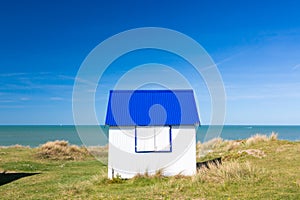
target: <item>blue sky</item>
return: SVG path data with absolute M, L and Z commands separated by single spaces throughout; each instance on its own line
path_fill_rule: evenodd
M 73 124 L 72 111 L 72 90 L 77 71 L 85 58 L 94 47 L 112 35 L 129 29 L 141 27 L 162 27 L 176 30 L 190 36 L 202 45 L 210 55 L 217 65 L 222 76 L 227 94 L 226 124 L 299 124 L 300 120 L 300 14 L 298 10 L 300 3 L 295 1 L 238 1 L 132 1 L 15 1 L 1 1 L 0 8 L 0 124 Z M 199 102 L 202 123 L 209 124 L 211 112 L 208 93 L 204 91 Z M 97 113 L 101 124 L 105 113 L 105 99 L 98 96 L 96 101 Z M 110 82 L 107 86 L 112 86 L 118 78 L 120 71 L 109 70 L 106 74 Z M 168 62 L 168 54 L 162 57 L 157 53 L 152 53 L 150 57 L 164 62 Z M 123 62 L 121 58 L 116 64 L 134 63 L 134 58 L 129 58 Z

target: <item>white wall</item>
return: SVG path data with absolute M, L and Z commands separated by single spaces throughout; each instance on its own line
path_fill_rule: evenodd
M 112 179 L 112 168 L 114 172 L 114 176 L 119 175 L 123 178 L 131 178 L 139 173 L 142 174 L 146 173 L 153 174 L 158 170 L 162 169 L 164 174 L 165 175 L 170 176 L 179 174 L 186 175 L 193 175 L 196 171 L 196 132 L 194 126 L 183 126 L 179 127 L 172 127 L 172 152 L 156 153 L 158 152 L 150 153 L 135 153 L 135 127 L 122 127 L 120 128 L 110 127 L 109 132 L 109 147 L 108 170 L 108 177 Z

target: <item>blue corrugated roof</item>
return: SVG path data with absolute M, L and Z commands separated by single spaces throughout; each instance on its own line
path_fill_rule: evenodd
M 200 123 L 194 97 L 193 90 L 111 90 L 110 92 L 105 125 L 114 126 L 133 126 L 162 125 L 192 125 Z

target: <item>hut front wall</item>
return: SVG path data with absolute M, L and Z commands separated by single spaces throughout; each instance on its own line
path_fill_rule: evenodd
M 110 127 L 109 132 L 109 142 L 108 175 L 109 178 L 119 176 L 123 178 L 131 178 L 138 174 L 148 173 L 149 175 L 154 174 L 160 169 L 164 175 L 169 176 L 180 174 L 185 175 L 193 175 L 196 171 L 196 132 L 194 126 L 181 126 L 179 127 L 172 127 L 171 132 L 172 145 L 170 152 L 136 152 L 135 143 L 136 139 L 135 137 L 136 131 L 135 127 Z M 153 129 L 159 129 L 159 127 L 153 127 Z M 160 129 L 165 131 L 163 127 Z

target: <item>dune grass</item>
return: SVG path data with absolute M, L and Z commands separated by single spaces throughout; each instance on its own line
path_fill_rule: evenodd
M 80 147 L 73 145 L 68 145 L 70 144 L 66 141 L 60 141 L 56 140 L 58 141 L 51 141 L 44 144 L 37 148 L 37 152 L 36 154 L 39 158 L 57 160 L 80 160 L 87 156 L 89 154 L 86 148 Z
M 57 142 L 36 148 L 14 147 L 0 148 L 0 179 L 11 173 L 40 173 L 30 176 L 24 177 L 0 186 L 1 199 L 227 199 L 297 199 L 300 195 L 300 176 L 299 172 L 300 154 L 300 142 L 279 141 L 273 133 L 273 136 L 264 136 L 256 135 L 246 140 L 234 141 L 225 141 L 217 139 L 206 144 L 197 144 L 197 160 L 206 160 L 220 156 L 224 159 L 222 165 L 211 165 L 207 168 L 200 169 L 195 176 L 189 177 L 182 176 L 166 177 L 162 176 L 162 172 L 158 171 L 155 175 L 140 174 L 129 180 L 123 180 L 118 178 L 111 180 L 107 179 L 107 166 L 97 160 L 80 147 L 75 148 L 65 142 Z M 201 151 L 207 151 L 206 156 L 201 155 Z M 101 155 L 106 149 L 99 150 Z M 57 150 L 57 144 L 61 149 Z M 53 156 L 56 152 L 59 155 Z M 81 157 L 77 157 L 78 152 Z

